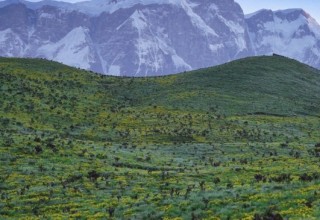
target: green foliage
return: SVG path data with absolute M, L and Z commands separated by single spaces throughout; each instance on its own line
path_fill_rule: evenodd
M 121 78 L 99 75 L 41 59 L 16 59 L 0 58 L 0 219 L 30 218 L 139 219 L 216 219 L 315 218 L 320 218 L 320 176 L 319 170 L 320 116 L 320 72 L 295 61 L 280 57 L 258 57 L 240 60 L 216 67 L 171 76 L 148 78 Z

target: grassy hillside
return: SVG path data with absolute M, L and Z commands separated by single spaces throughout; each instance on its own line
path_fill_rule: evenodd
M 320 198 L 319 148 L 315 145 L 320 142 L 320 71 L 284 57 L 274 56 L 249 58 L 216 67 L 171 76 L 151 78 L 119 78 L 99 75 L 45 60 L 0 58 L 0 218 L 59 218 L 172 219 L 231 219 L 280 216 L 291 218 L 320 218 Z

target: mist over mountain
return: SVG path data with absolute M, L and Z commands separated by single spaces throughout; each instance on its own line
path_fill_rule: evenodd
M 52 1 L 44 1 L 35 3 L 19 0 L 0 2 L 0 56 L 11 57 L 40 57 L 61 62 L 66 64 L 107 74 L 131 76 L 147 76 L 171 74 L 220 64 L 244 57 L 256 55 L 268 55 L 275 53 L 290 57 L 320 69 L 320 27 L 314 19 L 301 9 L 293 9 L 275 12 L 266 10 L 262 10 L 254 14 L 245 16 L 240 6 L 232 0 L 163 0 L 159 1 L 151 0 L 141 0 L 137 1 L 129 0 L 96 0 L 74 4 Z

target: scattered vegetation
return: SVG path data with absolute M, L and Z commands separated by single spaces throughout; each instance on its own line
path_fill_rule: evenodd
M 0 219 L 61 219 L 193 219 L 320 219 L 320 131 L 320 72 L 295 61 L 280 57 L 258 57 L 240 60 L 221 66 L 171 76 L 148 78 L 120 78 L 101 75 L 68 67 L 58 63 L 35 59 L 16 59 L 0 58 Z

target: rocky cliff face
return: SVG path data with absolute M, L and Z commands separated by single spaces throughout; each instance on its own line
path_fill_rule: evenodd
M 253 15 L 245 17 L 240 6 L 232 0 L 99 0 L 74 4 L 51 1 L 33 3 L 21 0 L 11 0 L 0 3 L 0 56 L 31 57 L 40 57 L 55 60 L 66 64 L 107 74 L 133 76 L 147 76 L 171 74 L 194 69 L 216 65 L 247 56 L 275 53 L 283 54 L 315 66 L 319 65 L 319 25 L 302 10 L 293 10 L 281 12 L 261 11 Z M 284 47 L 289 49 L 282 53 Z M 290 29 L 286 28 L 289 22 Z
M 320 26 L 311 16 L 301 9 L 291 9 L 279 11 L 262 10 L 250 15 L 246 15 L 246 21 L 248 25 L 249 34 L 254 48 L 255 48 L 256 55 L 262 55 L 275 53 L 296 59 L 315 67 L 320 68 Z

